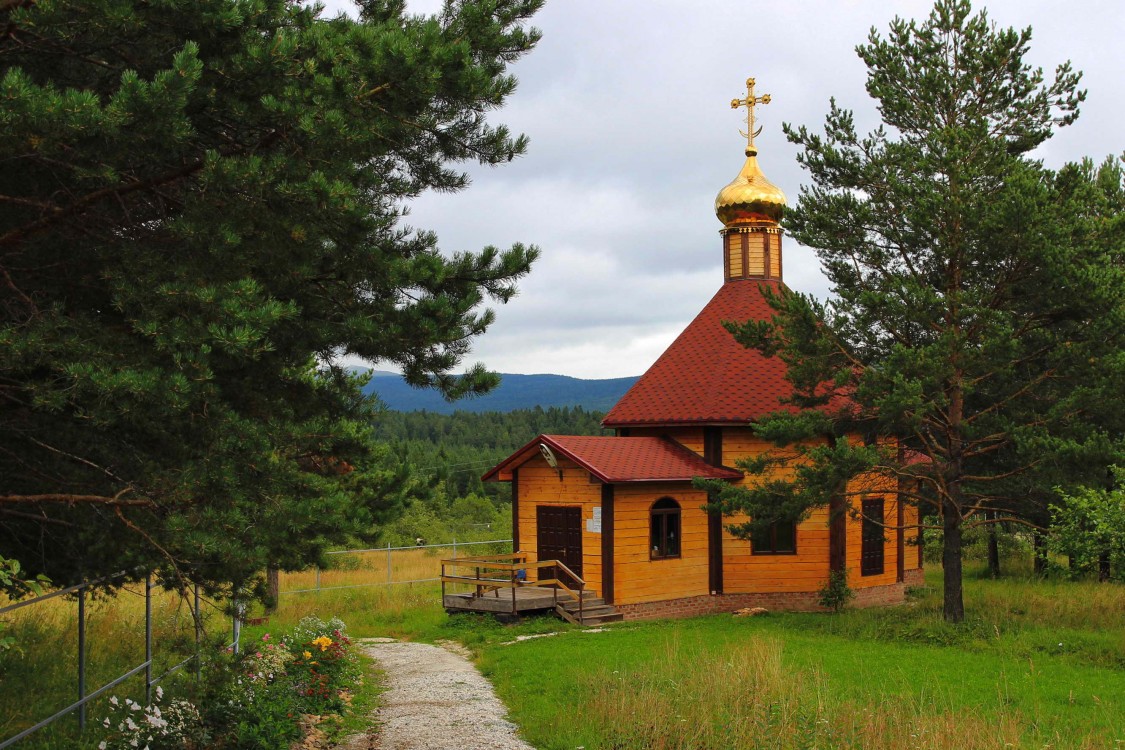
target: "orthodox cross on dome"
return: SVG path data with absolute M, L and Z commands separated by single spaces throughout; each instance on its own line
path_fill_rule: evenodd
M 748 156 L 756 153 L 756 148 L 754 144 L 754 139 L 761 131 L 761 127 L 755 128 L 754 106 L 758 104 L 769 104 L 772 96 L 768 94 L 756 97 L 754 92 L 755 78 L 751 77 L 746 82 L 748 93 L 746 98 L 740 99 L 736 98 L 731 101 L 731 108 L 736 109 L 742 106 L 747 107 L 747 124 L 748 128 L 746 132 L 739 131 L 743 136 L 747 137 L 748 141 L 746 152 Z

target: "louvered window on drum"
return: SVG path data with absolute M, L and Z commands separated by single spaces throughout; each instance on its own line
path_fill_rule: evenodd
M 754 232 L 747 235 L 747 275 L 751 277 L 764 277 L 766 273 L 765 258 L 766 238 L 766 234 L 762 232 Z

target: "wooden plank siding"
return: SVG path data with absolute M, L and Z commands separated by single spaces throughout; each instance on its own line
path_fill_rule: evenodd
M 856 589 L 896 583 L 897 579 L 897 570 L 898 550 L 895 528 L 884 529 L 883 560 L 883 574 L 862 576 L 861 569 L 862 539 L 862 519 L 849 514 L 847 522 L 847 531 L 848 541 L 846 563 L 849 573 L 849 585 Z M 893 527 L 897 516 L 897 501 L 894 493 L 883 496 L 873 494 L 867 499 L 878 499 L 882 497 L 884 501 L 884 522 Z M 858 509 L 860 505 L 859 498 L 852 498 L 852 504 Z
M 922 568 L 921 541 L 922 530 L 918 527 L 920 516 L 920 509 L 915 505 L 904 503 L 905 532 L 906 540 L 904 554 L 904 571 L 917 570 Z
M 614 496 L 614 536 L 615 540 L 614 583 L 615 604 L 630 604 L 703 595 L 708 594 L 707 514 L 701 509 L 706 501 L 706 493 L 695 489 L 684 483 L 648 483 L 639 485 L 616 485 Z M 670 497 L 679 503 L 681 510 L 680 557 L 650 560 L 650 508 L 661 497 Z
M 846 526 L 847 536 L 846 566 L 849 572 L 849 586 L 858 589 L 897 583 L 898 577 L 898 548 L 897 537 L 898 499 L 896 482 L 883 477 L 861 476 L 849 483 L 849 503 L 851 508 L 858 512 L 864 499 L 883 499 L 883 517 L 885 526 L 883 534 L 883 574 L 862 575 L 861 566 L 863 521 L 857 514 L 849 513 Z
M 724 528 L 724 593 L 780 592 L 805 592 L 818 590 L 826 583 L 828 575 L 829 546 L 828 509 L 816 509 L 807 520 L 799 525 L 796 532 L 796 554 L 752 554 L 752 546 L 749 541 L 735 538 Z M 745 518 L 727 518 L 726 523 L 738 523 Z
M 578 464 L 559 458 L 562 477 L 537 455 L 524 462 L 514 474 L 514 497 L 518 499 L 518 522 L 515 529 L 521 550 L 537 558 L 536 505 L 581 507 L 583 559 L 583 576 L 589 588 L 604 594 L 603 555 L 611 561 L 612 596 L 615 604 L 628 605 L 710 595 L 708 515 L 702 510 L 707 494 L 681 482 L 617 484 L 607 489 Z M 827 582 L 830 556 L 829 509 L 819 508 L 797 527 L 796 554 L 752 554 L 751 542 L 738 539 L 723 528 L 721 549 L 723 594 L 816 592 Z M 900 574 L 899 557 L 902 549 L 902 570 L 911 571 L 920 568 L 916 546 L 917 529 L 904 532 L 905 544 L 900 546 L 898 529 L 885 530 L 883 574 L 861 576 L 862 521 L 849 515 L 843 524 L 846 537 L 845 559 L 851 587 L 858 589 L 897 583 Z M 663 496 L 678 501 L 681 511 L 680 557 L 651 560 L 651 505 Z M 749 427 L 722 427 L 721 464 L 732 467 L 739 460 L 778 449 L 754 435 Z M 697 426 L 677 427 L 634 427 L 631 436 L 668 436 L 702 456 L 705 452 L 704 428 Z M 892 483 L 861 476 L 849 488 L 849 492 L 884 498 L 884 517 L 893 528 L 900 515 Z M 603 533 L 593 533 L 586 528 L 596 506 L 603 509 Z M 902 516 L 907 525 L 917 524 L 918 509 L 906 503 Z M 795 467 L 779 467 L 774 476 L 791 475 Z M 849 504 L 859 507 L 861 495 L 849 496 Z M 760 481 L 756 476 L 738 480 L 745 485 Z M 744 520 L 732 517 L 723 519 L 724 526 Z
M 588 587 L 602 593 L 602 535 L 587 530 L 586 522 L 593 518 L 593 508 L 601 505 L 601 483 L 591 482 L 589 473 L 574 463 L 560 457 L 558 463 L 563 475 L 561 480 L 558 470 L 550 468 L 542 457 L 537 456 L 520 465 L 517 477 L 520 507 L 519 524 L 520 549 L 538 560 L 535 506 L 551 505 L 581 508 L 583 577 Z
M 829 569 L 829 545 L 828 510 L 824 508 L 813 512 L 808 519 L 799 525 L 796 532 L 796 554 L 752 554 L 752 547 L 749 541 L 736 538 L 724 529 L 723 549 L 724 553 L 724 593 L 785 592 L 805 592 L 818 590 L 826 583 Z M 723 464 L 731 467 L 740 459 L 758 456 L 766 452 L 778 452 L 776 446 L 754 434 L 750 428 L 732 428 L 724 428 L 723 445 Z M 792 476 L 794 467 L 777 467 L 774 477 L 783 478 Z M 746 487 L 761 481 L 758 477 L 747 477 L 738 482 Z M 744 522 L 746 516 L 723 519 L 725 525 Z

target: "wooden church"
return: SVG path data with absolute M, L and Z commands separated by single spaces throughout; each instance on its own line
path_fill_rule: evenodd
M 488 472 L 483 479 L 512 483 L 514 548 L 534 560 L 559 560 L 627 618 L 673 616 L 729 611 L 751 606 L 807 610 L 819 608 L 818 594 L 833 569 L 848 570 L 857 606 L 902 602 L 905 587 L 922 581 L 921 548 L 916 542 L 916 509 L 899 502 L 895 487 L 870 483 L 862 500 L 864 521 L 845 512 L 818 511 L 799 525 L 778 523 L 751 541 L 735 538 L 724 527 L 741 519 L 705 513 L 706 493 L 692 486 L 694 476 L 740 483 L 762 481 L 733 468 L 738 460 L 759 455 L 773 447 L 753 434 L 754 421 L 777 409 L 791 390 L 783 363 L 740 346 L 721 322 L 768 318 L 772 313 L 762 293 L 783 287 L 783 232 L 779 223 L 786 205 L 785 195 L 761 172 L 754 143 L 754 104 L 769 102 L 769 96 L 755 97 L 752 78 L 747 97 L 731 103 L 749 109 L 746 159 L 738 176 L 718 193 L 714 209 L 724 228 L 720 231 L 723 283 L 713 298 L 605 417 L 602 425 L 615 431 L 614 437 L 540 435 Z

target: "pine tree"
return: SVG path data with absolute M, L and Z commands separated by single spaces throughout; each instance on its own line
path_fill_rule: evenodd
M 371 407 L 348 372 L 332 364 L 347 354 L 399 364 L 411 384 L 439 388 L 450 398 L 489 390 L 497 377 L 477 366 L 458 378 L 452 372 L 493 318 L 485 299 L 506 302 L 538 253 L 531 247 L 442 254 L 434 234 L 404 225 L 407 202 L 427 190 L 458 191 L 469 182 L 457 162 L 504 163 L 524 152 L 526 141 L 485 120 L 516 87 L 506 67 L 534 46 L 539 34 L 525 25 L 542 0 L 457 0 L 432 18 L 407 14 L 402 0 L 363 0 L 357 17 L 320 18 L 320 9 L 288 0 L 12 0 L 0 3 L 0 527 L 0 551 L 60 583 L 131 565 L 163 565 L 167 577 L 239 586 L 269 563 L 292 568 L 316 559 L 327 542 L 367 530 L 399 507 L 412 482 L 371 439 Z
M 1029 521 L 1028 492 L 1093 466 L 1105 467 L 1122 449 L 1123 248 L 1120 217 L 1121 171 L 1111 160 L 1099 171 L 1087 165 L 1052 173 L 1028 155 L 1059 127 L 1072 123 L 1085 96 L 1068 64 L 1059 65 L 1052 82 L 1024 61 L 1032 32 L 999 29 L 961 0 L 939 0 L 924 23 L 895 19 L 886 38 L 874 30 L 857 52 L 868 67 L 867 91 L 877 103 L 884 124 L 866 136 L 857 134 L 852 113 L 832 103 L 822 136 L 803 127 L 785 128 L 812 180 L 785 222 L 797 242 L 814 248 L 833 284 L 834 298 L 824 306 L 805 295 L 786 293 L 773 298 L 774 320 L 730 326 L 743 343 L 786 360 L 794 387 L 793 408 L 759 424 L 760 433 L 781 444 L 798 444 L 794 481 L 771 482 L 753 492 L 724 491 L 718 506 L 766 520 L 779 513 L 798 518 L 837 495 L 849 499 L 854 513 L 867 476 L 904 484 L 905 496 L 942 520 L 945 619 L 963 620 L 961 536 L 977 523 Z

